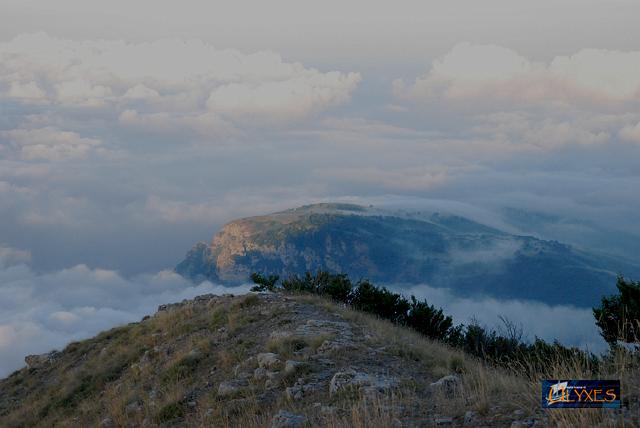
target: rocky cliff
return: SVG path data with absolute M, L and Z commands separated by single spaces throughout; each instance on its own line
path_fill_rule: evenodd
M 636 278 L 640 272 L 640 268 L 605 256 L 596 256 L 561 243 L 510 234 L 461 217 L 436 213 L 386 212 L 370 207 L 346 204 L 317 204 L 268 215 L 236 220 L 224 226 L 209 243 L 199 242 L 176 268 L 177 272 L 196 281 L 208 280 L 226 283 L 245 282 L 252 271 L 284 276 L 322 269 L 388 284 L 427 284 L 437 287 L 446 287 L 463 296 L 487 295 L 503 298 L 533 299 L 549 303 L 588 306 L 597 303 L 601 296 L 613 291 L 616 274 L 622 273 Z

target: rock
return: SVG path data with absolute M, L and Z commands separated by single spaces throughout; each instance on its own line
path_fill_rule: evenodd
M 238 377 L 240 377 L 243 372 L 247 372 L 254 368 L 255 368 L 256 363 L 256 359 L 255 357 L 251 357 L 240 363 L 234 367 L 234 375 Z
M 466 411 L 464 417 L 464 424 L 470 424 L 474 420 L 476 416 L 476 412 L 472 411 Z
M 266 369 L 272 368 L 280 364 L 280 361 L 277 354 L 273 353 L 262 353 L 257 355 L 257 360 L 259 367 L 268 368 Z
M 441 418 L 436 418 L 434 421 L 435 425 L 440 426 L 446 425 L 450 425 L 454 422 L 453 421 L 452 417 L 439 417 Z
M 344 389 L 352 387 L 359 388 L 363 387 L 368 394 L 379 393 L 377 392 L 383 393 L 392 388 L 396 387 L 398 383 L 397 379 L 381 376 L 373 376 L 362 372 L 358 372 L 352 369 L 335 373 L 330 382 L 330 387 L 329 392 L 331 396 Z
M 291 360 L 287 360 L 285 364 L 284 372 L 288 375 L 294 374 L 307 366 L 304 362 L 300 362 Z
M 218 396 L 227 397 L 235 395 L 242 391 L 243 387 L 246 386 L 243 382 L 235 381 L 228 381 L 219 383 L 218 392 Z
M 272 420 L 271 428 L 298 428 L 304 426 L 307 422 L 307 418 L 302 415 L 298 415 L 282 410 L 280 410 L 274 417 Z
M 295 385 L 292 387 L 287 387 L 285 391 L 286 396 L 289 400 L 293 400 L 293 401 L 302 399 L 303 397 L 303 391 L 301 387 L 302 386 Z
M 434 391 L 439 391 L 443 392 L 447 395 L 451 395 L 455 393 L 461 386 L 461 380 L 459 376 L 455 375 L 448 375 L 443 377 L 437 381 L 430 384 L 429 388 Z
M 106 417 L 100 422 L 100 426 L 104 428 L 113 428 L 114 426 L 114 422 L 112 418 L 108 417 Z
M 129 415 L 139 412 L 142 410 L 142 403 L 141 403 L 137 401 L 133 401 L 125 406 L 125 412 L 128 416 Z
M 253 376 L 254 380 L 259 381 L 266 379 L 267 375 L 267 371 L 265 368 L 259 367 L 254 370 L 254 374 Z
M 267 379 L 265 383 L 265 388 L 270 389 L 278 387 L 280 385 L 281 375 L 280 377 L 280 372 L 275 372 L 267 371 L 266 373 L 266 377 Z
M 210 300 L 215 299 L 216 296 L 213 294 L 204 294 L 206 295 L 201 295 L 194 297 L 194 301 L 197 302 L 206 302 Z
M 53 362 L 58 359 L 61 355 L 61 353 L 57 351 L 52 351 L 46 354 L 34 355 L 29 355 L 25 357 L 25 362 L 28 368 L 40 368 L 45 366 Z

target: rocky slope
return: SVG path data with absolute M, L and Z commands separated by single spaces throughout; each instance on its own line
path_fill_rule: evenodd
M 485 367 L 461 353 L 426 340 L 412 332 L 316 298 L 258 294 L 243 296 L 200 296 L 194 300 L 160 307 L 157 313 L 136 323 L 105 332 L 92 339 L 70 344 L 64 351 L 26 358 L 29 366 L 0 381 L 0 426 L 20 426 L 137 427 L 156 426 L 331 427 L 470 426 L 544 426 L 558 422 L 539 411 L 539 385 Z M 634 422 L 628 411 L 603 413 L 604 417 Z
M 533 237 L 512 235 L 461 217 L 432 213 L 388 213 L 373 208 L 346 204 L 317 204 L 268 215 L 237 220 L 226 225 L 216 234 L 210 244 L 199 242 L 176 268 L 177 272 L 196 281 L 208 280 L 230 283 L 245 281 L 253 271 L 284 276 L 322 269 L 388 284 L 411 284 L 426 283 L 432 286 L 449 288 L 460 295 L 487 295 L 503 298 L 532 299 L 554 304 L 590 306 L 599 301 L 600 297 L 613 291 L 616 273 L 635 277 L 640 276 L 640 267 L 605 256 L 596 256 L 561 243 L 537 239 Z

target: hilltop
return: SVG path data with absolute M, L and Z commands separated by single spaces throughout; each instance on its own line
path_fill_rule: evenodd
M 511 234 L 460 216 L 439 213 L 388 211 L 351 204 L 315 204 L 267 215 L 234 220 L 217 232 L 210 243 L 202 242 L 196 244 L 176 268 L 176 272 L 196 282 L 204 280 L 226 283 L 245 282 L 253 271 L 284 276 L 320 269 L 389 284 L 427 284 L 431 286 L 448 288 L 460 296 L 488 296 L 542 301 L 551 304 L 564 304 L 588 307 L 598 302 L 601 296 L 612 292 L 616 274 L 640 275 L 640 267 L 609 257 L 593 254 L 558 242 Z
M 88 340 L 72 343 L 62 351 L 27 357 L 28 366 L 0 381 L 0 414 L 1 426 L 157 426 L 330 427 L 468 426 L 521 427 L 605 423 L 638 423 L 633 411 L 542 413 L 539 407 L 539 380 L 516 376 L 502 369 L 490 367 L 461 352 L 380 319 L 345 308 L 313 295 L 256 294 L 240 296 L 200 296 L 190 301 L 160 306 L 157 313 L 138 322 L 110 330 Z M 552 373 L 559 376 L 584 375 L 573 372 L 571 362 L 562 362 Z M 638 384 L 628 378 L 626 394 L 637 404 L 632 389 Z

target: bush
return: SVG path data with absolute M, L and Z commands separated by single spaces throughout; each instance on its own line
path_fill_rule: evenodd
M 433 305 L 429 305 L 426 300 L 419 301 L 413 296 L 411 296 L 411 301 L 409 310 L 405 318 L 405 324 L 426 336 L 433 339 L 447 339 L 453 335 L 458 335 L 462 329 L 463 326 L 453 327 L 453 319 L 449 316 L 445 316 L 442 309 L 436 309 Z
M 640 282 L 627 281 L 622 277 L 618 277 L 616 285 L 620 294 L 602 298 L 600 307 L 593 308 L 593 313 L 602 336 L 612 347 L 617 345 L 618 341 L 636 345 L 640 345 Z
M 282 289 L 289 292 L 303 292 L 321 295 L 329 297 L 334 300 L 343 303 L 347 302 L 353 287 L 349 278 L 344 274 L 332 274 L 328 272 L 320 270 L 314 275 L 307 271 L 304 277 L 293 275 L 282 282 Z
M 297 293 L 309 293 L 328 297 L 353 308 L 413 329 L 427 337 L 447 343 L 483 360 L 519 371 L 525 370 L 532 377 L 564 362 L 571 361 L 586 370 L 593 370 L 600 361 L 595 355 L 576 348 L 568 348 L 557 342 L 548 343 L 537 337 L 533 343 L 523 341 L 522 329 L 503 317 L 504 329 L 500 332 L 485 328 L 474 322 L 467 326 L 454 324 L 452 318 L 425 300 L 419 300 L 411 295 L 409 299 L 384 287 L 375 286 L 367 280 L 362 280 L 354 285 L 345 274 L 333 274 L 320 270 L 315 274 L 308 272 L 303 276 L 293 275 L 282 281 L 281 286 L 276 286 L 277 276 L 266 277 L 253 273 L 252 278 L 259 286 L 275 291 L 280 290 Z M 603 299 L 603 308 L 594 309 L 594 314 L 603 314 L 599 325 L 603 331 L 618 325 L 622 315 L 635 315 L 636 331 L 628 327 L 627 331 L 639 332 L 637 321 L 640 310 L 640 284 L 628 283 L 619 279 L 618 286 L 622 295 Z M 614 336 L 606 336 L 612 340 Z
M 276 284 L 279 279 L 279 275 L 273 275 L 265 276 L 259 273 L 252 273 L 251 276 L 252 281 L 257 285 L 253 287 L 252 286 L 251 291 L 255 291 L 260 292 L 265 291 L 269 291 L 273 292 L 276 291 Z
M 393 322 L 403 324 L 405 323 L 410 306 L 406 298 L 396 293 L 391 292 L 383 287 L 377 287 L 365 280 L 358 283 L 351 295 L 349 299 L 349 304 L 355 309 L 374 314 L 382 318 L 390 320 Z

